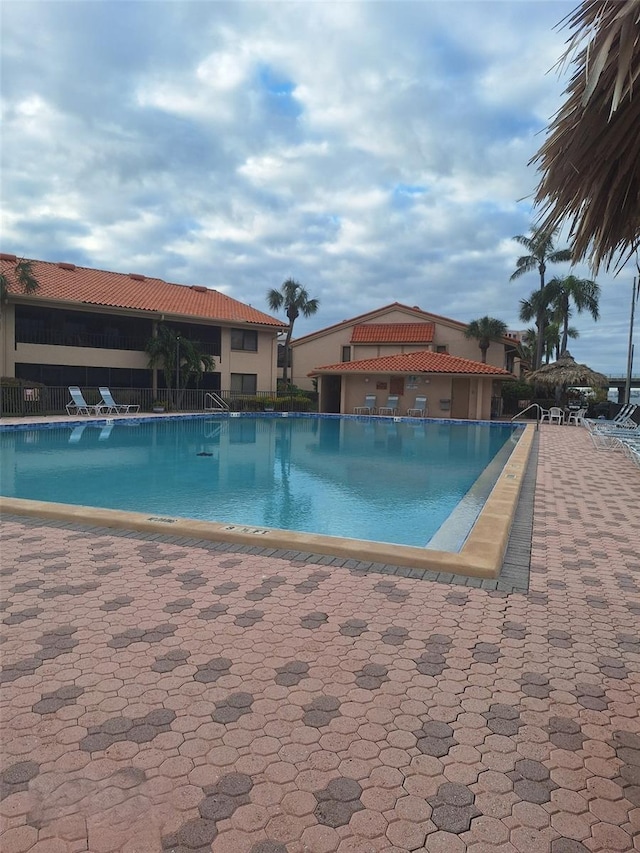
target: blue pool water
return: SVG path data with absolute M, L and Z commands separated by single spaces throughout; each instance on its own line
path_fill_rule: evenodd
M 389 419 L 298 417 L 198 418 L 120 422 L 0 432 L 1 461 L 0 488 L 5 496 L 283 529 L 424 547 L 461 501 L 497 454 L 502 463 L 512 448 L 513 428 L 496 424 L 393 421 Z

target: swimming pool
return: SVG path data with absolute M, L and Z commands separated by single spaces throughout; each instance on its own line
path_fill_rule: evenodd
M 1 431 L 1 492 L 8 497 L 271 528 L 425 548 L 448 519 L 455 518 L 453 533 L 448 536 L 447 550 L 459 549 L 514 446 L 514 430 L 510 425 L 378 418 L 252 416 L 248 417 L 200 417 L 133 421 L 93 422 L 39 429 Z

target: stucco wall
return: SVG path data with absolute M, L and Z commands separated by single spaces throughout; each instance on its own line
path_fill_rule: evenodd
M 307 374 L 316 367 L 342 362 L 342 348 L 350 344 L 353 326 L 364 323 L 373 324 L 430 322 L 429 320 L 399 309 L 393 309 L 386 313 L 369 319 L 365 315 L 357 321 L 295 344 L 292 349 L 292 382 L 299 387 L 311 389 L 313 384 Z M 446 346 L 449 354 L 481 362 L 481 353 L 476 340 L 465 338 L 463 329 L 450 326 L 434 317 L 434 340 L 432 345 L 374 345 L 368 344 L 352 345 L 351 360 L 374 358 L 383 355 L 424 350 L 436 350 L 437 346 Z M 493 342 L 487 352 L 487 363 L 499 367 L 504 367 L 505 353 L 504 344 Z
M 16 363 L 144 369 L 148 369 L 148 356 L 141 351 L 45 345 L 37 344 L 15 343 L 15 306 L 11 303 L 2 306 L 2 320 L 0 324 L 0 375 L 14 378 Z M 275 330 L 258 330 L 258 352 L 231 351 L 231 327 L 221 326 L 221 359 L 216 358 L 216 369 L 221 375 L 221 389 L 230 390 L 231 373 L 257 374 L 257 391 L 268 392 L 275 390 L 277 373 L 277 335 Z

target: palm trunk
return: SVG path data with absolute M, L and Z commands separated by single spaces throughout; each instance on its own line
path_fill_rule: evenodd
M 560 349 L 560 354 L 564 353 L 567 350 L 568 338 L 569 310 L 568 299 L 564 301 L 562 306 L 563 310 L 563 330 Z
M 545 318 L 545 312 L 541 309 L 538 313 L 536 320 L 538 335 L 536 351 L 536 360 L 535 369 L 538 369 L 542 364 L 544 348 Z M 539 264 L 540 282 L 540 292 L 544 291 L 545 283 L 545 273 L 546 267 L 543 261 Z
M 288 370 L 290 354 L 290 342 L 292 337 L 293 325 L 293 321 L 290 321 L 287 331 L 284 347 L 283 383 L 285 387 L 288 385 Z

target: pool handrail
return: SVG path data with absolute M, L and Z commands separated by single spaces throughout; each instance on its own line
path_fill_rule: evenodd
M 536 416 L 536 431 L 540 423 L 546 410 L 541 407 L 538 403 L 535 402 L 530 404 L 524 409 L 519 412 L 510 419 L 513 424 L 513 421 L 533 408 L 535 408 L 537 413 Z
M 204 400 L 204 406 L 205 410 L 210 412 L 215 411 L 219 412 L 221 411 L 228 412 L 230 408 L 228 404 L 215 392 L 206 392 Z

